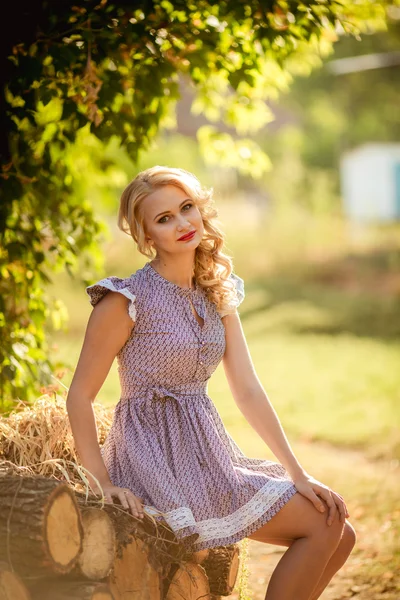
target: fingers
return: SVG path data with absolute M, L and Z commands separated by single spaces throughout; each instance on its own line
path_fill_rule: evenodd
M 128 510 L 128 508 L 133 515 L 142 519 L 144 518 L 143 508 L 139 498 L 134 495 L 130 490 L 122 490 L 118 495 L 119 498 L 123 507 Z
M 311 497 L 308 498 L 312 501 L 313 505 L 314 503 L 315 508 L 321 512 L 325 512 L 325 507 L 324 503 L 320 500 L 315 492 L 311 490 Z
M 323 512 L 328 508 L 328 513 L 327 522 L 328 526 L 332 525 L 335 517 L 339 514 L 339 520 L 344 523 L 346 518 L 350 516 L 345 502 L 342 496 L 326 486 L 322 485 L 312 478 L 307 482 L 305 486 L 303 480 L 296 484 L 297 489 L 310 500 L 318 511 Z
M 339 515 L 340 522 L 345 522 L 346 518 L 350 516 L 343 498 L 341 495 L 329 490 L 329 499 L 325 498 L 328 494 L 327 492 L 324 497 L 329 507 L 329 514 L 327 522 L 329 526 L 331 525 L 336 514 L 336 511 Z
M 340 514 L 340 519 L 344 524 L 346 517 L 346 511 L 344 503 L 339 499 L 339 501 L 337 504 L 338 509 Z
M 332 524 L 337 514 L 341 522 L 344 523 L 346 518 L 350 516 L 347 510 L 346 504 L 341 496 L 331 490 L 323 489 L 320 493 L 321 496 L 326 503 L 328 507 L 328 515 L 327 522 L 328 526 L 332 525 Z
M 329 489 L 323 488 L 318 487 L 318 489 L 312 491 L 312 496 L 310 499 L 313 503 L 317 510 L 321 512 L 325 512 L 326 508 L 325 507 L 327 504 L 328 512 L 327 524 L 331 525 L 335 516 L 337 510 L 336 505 L 331 496 Z M 321 500 L 317 497 L 320 496 Z
M 106 502 L 113 505 L 113 501 L 112 497 L 115 496 L 118 498 L 122 506 L 125 510 L 129 510 L 133 516 L 143 519 L 144 515 L 142 504 L 142 499 L 134 495 L 130 490 L 122 488 L 116 486 L 109 490 L 104 490 L 104 497 Z
M 111 494 L 110 494 L 106 492 L 104 492 L 104 496 L 105 502 L 109 504 L 113 504 L 113 502 Z
M 345 502 L 343 497 L 340 494 L 336 493 L 337 497 L 338 495 L 340 499 L 343 504 L 343 508 L 345 513 L 345 518 L 348 518 L 350 515 L 348 511 L 347 506 Z
M 345 502 L 343 498 L 340 494 L 333 492 L 332 492 L 336 502 L 340 515 L 340 520 L 344 523 L 346 519 L 350 516 Z
M 320 494 L 328 505 L 328 514 L 327 523 L 330 527 L 334 519 L 337 512 L 337 507 L 335 502 L 334 501 L 329 489 L 325 489 L 323 488 L 320 493 Z

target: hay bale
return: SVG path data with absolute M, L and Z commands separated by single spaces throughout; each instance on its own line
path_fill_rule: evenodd
M 31 405 L 20 401 L 8 417 L 0 416 L 0 461 L 7 461 L 18 466 L 27 468 L 30 474 L 34 474 L 57 478 L 73 485 L 88 487 L 89 483 L 86 476 L 84 468 L 79 463 L 66 407 L 66 399 L 58 394 L 44 394 Z M 93 403 L 99 438 L 99 445 L 102 446 L 111 426 L 113 417 L 113 410 L 104 408 L 100 403 Z

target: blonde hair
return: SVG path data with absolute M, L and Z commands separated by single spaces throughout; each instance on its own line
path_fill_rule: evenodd
M 233 268 L 231 258 L 222 251 L 224 243 L 223 232 L 213 220 L 219 215 L 213 204 L 212 189 L 203 188 L 195 175 L 183 169 L 163 166 L 154 166 L 139 173 L 124 190 L 121 197 L 117 224 L 120 230 L 131 236 L 136 243 L 139 252 L 151 259 L 155 258 L 154 248 L 147 243 L 144 228 L 144 217 L 141 209 L 142 201 L 156 189 L 166 185 L 173 185 L 179 187 L 191 198 L 201 214 L 204 226 L 204 235 L 195 252 L 194 275 L 197 284 L 204 289 L 207 297 L 216 304 L 218 310 L 222 310 L 226 314 L 233 312 L 232 303 L 234 304 L 235 292 L 234 282 L 229 277 Z

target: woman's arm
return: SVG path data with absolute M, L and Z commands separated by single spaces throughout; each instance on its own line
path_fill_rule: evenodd
M 83 466 L 91 472 L 99 481 L 101 485 L 111 483 L 100 452 L 96 422 L 92 404 L 105 380 L 117 353 L 126 342 L 132 330 L 133 322 L 127 311 L 128 299 L 121 294 L 109 291 L 105 296 L 94 308 L 89 319 L 82 348 L 76 369 L 67 396 L 66 405 L 77 452 Z M 92 487 L 97 487 L 92 477 L 87 476 Z
M 246 341 L 238 313 L 234 314 L 227 315 L 223 318 L 226 340 L 226 349 L 223 359 L 224 370 L 235 401 L 240 410 L 250 424 L 268 446 L 281 463 L 287 470 L 293 479 L 307 474 L 293 453 L 277 415 L 255 371 Z
M 265 442 L 288 472 L 293 480 L 297 490 L 311 501 L 318 510 L 324 512 L 325 508 L 319 497 L 324 499 L 328 506 L 328 525 L 332 524 L 336 510 L 338 510 L 342 521 L 349 516 L 343 497 L 309 475 L 299 463 L 290 446 L 277 415 L 266 394 L 256 374 L 245 339 L 238 313 L 227 315 L 223 318 L 226 336 L 226 349 L 223 362 L 225 372 L 236 403 L 250 424 Z

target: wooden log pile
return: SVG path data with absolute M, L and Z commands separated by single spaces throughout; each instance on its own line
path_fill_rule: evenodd
M 143 519 L 136 518 L 128 511 L 124 510 L 117 499 L 110 505 L 89 492 L 88 486 L 77 485 L 76 472 L 65 465 L 72 462 L 77 467 L 71 447 L 57 446 L 55 439 L 51 439 L 53 459 L 43 461 L 43 444 L 34 443 L 41 434 L 39 421 L 48 423 L 56 422 L 58 431 L 66 431 L 64 406 L 50 407 L 46 404 L 47 417 L 33 415 L 31 407 L 10 418 L 0 417 L 0 600 L 198 600 L 218 600 L 232 594 L 239 573 L 241 545 L 235 544 L 191 553 L 178 541 L 166 522 L 154 519 L 147 511 Z M 55 461 L 61 459 L 61 475 L 55 473 Z M 31 456 L 33 447 L 41 456 Z M 84 476 L 79 472 L 81 484 Z M 27 440 L 27 431 L 32 438 Z
M 68 485 L 55 479 L 39 476 L 21 475 L 4 463 L 0 467 L 0 600 L 176 600 L 214 599 L 230 595 L 234 589 L 239 567 L 239 545 L 234 545 L 204 550 L 191 554 L 177 541 L 171 529 L 154 521 L 151 516 L 146 514 L 144 520 L 139 520 L 116 504 L 105 504 L 102 508 L 91 506 L 90 502 L 98 503 L 98 499 L 86 499 L 85 494 L 76 492 Z

